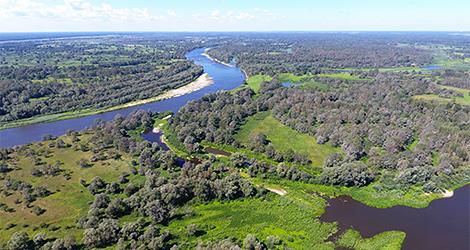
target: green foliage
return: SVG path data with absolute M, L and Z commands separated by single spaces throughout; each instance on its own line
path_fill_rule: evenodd
M 332 249 L 333 245 L 326 241 L 330 234 L 335 232 L 335 228 L 333 224 L 327 223 L 321 223 L 316 217 L 313 211 L 318 210 L 322 205 L 317 205 L 301 203 L 292 198 L 280 196 L 275 194 L 271 194 L 265 199 L 247 199 L 240 201 L 222 202 L 214 202 L 204 205 L 193 206 L 193 216 L 188 217 L 183 220 L 172 222 L 169 226 L 172 232 L 178 232 L 184 241 L 197 242 L 196 238 L 187 236 L 186 229 L 191 224 L 195 224 L 205 229 L 206 234 L 197 239 L 205 241 L 209 240 L 213 241 L 225 238 L 234 237 L 238 239 L 244 239 L 246 235 L 250 233 L 263 240 L 270 236 L 277 236 L 285 246 L 295 249 Z
M 400 250 L 406 235 L 404 232 L 396 231 L 389 231 L 381 233 L 370 238 L 362 238 L 359 232 L 349 229 L 341 236 L 337 243 L 339 246 L 351 249 L 362 250 L 376 249 L 379 250 Z

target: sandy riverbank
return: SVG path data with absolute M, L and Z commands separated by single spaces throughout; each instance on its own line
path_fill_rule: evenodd
M 453 190 L 445 190 L 444 194 L 443 192 L 443 197 L 445 198 L 449 198 L 453 196 L 454 192 Z
M 158 96 L 142 100 L 131 102 L 123 105 L 125 108 L 144 104 L 163 100 L 184 95 L 201 89 L 210 85 L 214 83 L 212 78 L 206 73 L 205 73 L 191 83 L 175 89 L 170 90 Z
M 235 66 L 225 62 L 219 60 L 208 55 L 207 53 L 210 49 L 211 48 L 207 48 L 206 50 L 205 48 L 205 52 L 202 55 L 207 57 L 209 59 L 216 62 L 224 65 L 230 67 L 235 67 Z
M 194 81 L 186 85 L 179 88 L 170 90 L 158 96 L 142 100 L 135 101 L 119 105 L 101 109 L 86 109 L 54 114 L 45 115 L 41 116 L 24 119 L 0 125 L 0 129 L 3 129 L 28 125 L 38 123 L 51 122 L 61 120 L 77 118 L 112 111 L 149 103 L 184 95 L 201 89 L 210 85 L 214 83 L 212 78 L 206 73 L 199 77 Z

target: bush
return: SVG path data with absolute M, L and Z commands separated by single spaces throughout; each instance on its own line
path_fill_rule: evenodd
M 364 163 L 357 161 L 353 162 L 348 162 L 336 167 L 325 167 L 322 172 L 321 177 L 321 182 L 325 184 L 343 186 L 366 186 L 374 180 L 375 176 L 368 168 Z

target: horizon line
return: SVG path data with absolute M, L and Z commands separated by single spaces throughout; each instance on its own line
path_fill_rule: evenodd
M 470 32 L 470 30 L 382 30 L 379 29 L 375 30 L 156 30 L 152 31 L 148 30 L 137 31 L 121 30 L 109 30 L 95 31 L 91 30 L 85 31 L 0 31 L 0 34 L 31 33 L 302 33 L 300 32 L 309 33 L 307 32 L 316 33 L 347 33 L 370 32 L 409 32 L 407 33 L 416 32 L 450 32 L 463 33 Z

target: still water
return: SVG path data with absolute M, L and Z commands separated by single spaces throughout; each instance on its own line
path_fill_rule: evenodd
M 337 221 L 341 232 L 351 227 L 360 232 L 363 237 L 371 237 L 384 231 L 395 230 L 403 231 L 407 234 L 403 245 L 403 249 L 443 250 L 460 249 L 470 249 L 470 184 L 455 191 L 452 197 L 432 201 L 428 207 L 419 209 L 402 206 L 396 206 L 391 208 L 383 209 L 372 208 L 345 196 L 340 197 L 330 200 L 325 212 L 321 217 L 322 221 L 330 222 Z

